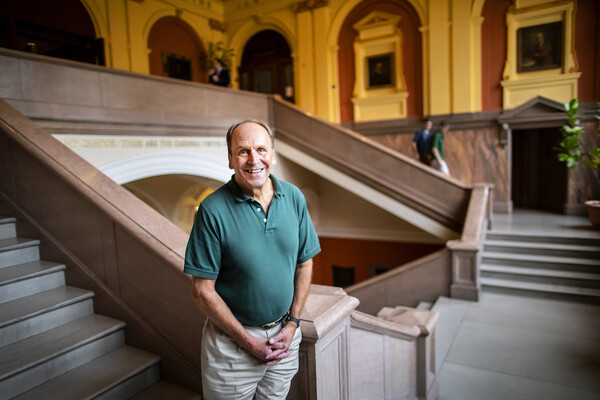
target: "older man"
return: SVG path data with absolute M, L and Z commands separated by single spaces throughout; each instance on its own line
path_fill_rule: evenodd
M 277 161 L 274 151 L 274 138 L 268 126 L 261 121 L 243 121 L 232 126 L 227 133 L 229 167 L 235 171 L 232 179 L 200 204 L 187 247 L 184 272 L 193 275 L 193 300 L 207 317 L 202 340 L 202 365 L 204 398 L 209 399 L 285 399 L 293 377 L 298 369 L 298 352 L 301 336 L 299 319 L 309 290 L 312 273 L 312 258 L 320 252 L 319 241 L 308 213 L 305 200 L 298 188 L 275 178 L 270 172 Z

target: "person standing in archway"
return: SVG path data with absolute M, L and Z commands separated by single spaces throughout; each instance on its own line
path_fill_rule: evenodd
M 209 71 L 209 82 L 215 85 L 224 87 L 228 87 L 230 83 L 230 72 L 225 68 L 221 59 L 215 58 L 213 61 L 214 68 Z

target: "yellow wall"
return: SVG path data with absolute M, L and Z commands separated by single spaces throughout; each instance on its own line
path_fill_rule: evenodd
M 348 15 L 362 0 L 336 0 L 311 2 L 288 0 L 263 0 L 259 2 L 240 0 L 198 0 L 193 2 L 184 0 L 146 0 L 142 1 L 82 0 L 96 26 L 97 34 L 105 39 L 107 66 L 142 73 L 148 73 L 148 35 L 154 23 L 164 16 L 176 16 L 186 22 L 206 45 L 207 41 L 222 41 L 235 51 L 232 74 L 232 88 L 238 88 L 237 71 L 245 45 L 254 34 L 266 29 L 276 30 L 288 41 L 294 65 L 296 103 L 303 109 L 331 122 L 339 122 L 339 108 L 337 42 L 341 26 Z M 426 115 L 450 114 L 481 111 L 481 11 L 486 0 L 459 1 L 455 0 L 406 0 L 415 10 L 420 19 L 423 51 L 423 110 Z M 536 0 L 535 7 L 539 10 L 557 3 L 549 0 Z M 538 94 L 532 91 L 519 94 L 518 102 L 525 101 Z M 225 26 L 224 31 L 211 27 L 211 19 Z M 380 119 L 393 118 L 383 112 Z M 573 1 L 560 2 L 571 4 Z M 527 1 L 518 3 L 527 5 Z

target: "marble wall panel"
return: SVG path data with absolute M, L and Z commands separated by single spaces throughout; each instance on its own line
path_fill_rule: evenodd
M 350 395 L 351 399 L 383 399 L 385 393 L 384 389 L 385 381 L 384 365 L 385 353 L 385 348 L 384 344 L 385 336 L 362 330 L 353 328 L 351 331 L 351 340 L 350 349 L 351 353 L 350 390 Z
M 340 361 L 342 356 L 341 341 L 343 340 L 342 336 L 338 336 L 324 347 L 319 353 L 319 356 L 317 360 L 319 370 L 321 371 L 319 378 L 321 381 L 319 388 L 321 389 L 320 398 L 335 400 L 344 398 L 341 396 L 343 383 L 342 378 L 342 374 L 340 366 Z
M 386 360 L 385 364 L 386 386 L 386 399 L 413 399 L 416 392 L 417 381 L 416 358 L 416 342 L 412 342 L 389 336 L 385 337 L 386 342 Z
M 75 104 L 81 106 L 101 106 L 100 75 L 98 71 L 74 67 L 66 65 L 59 65 L 46 62 L 30 61 L 21 60 L 19 64 L 19 70 L 23 91 L 23 100 L 47 103 L 68 104 Z
M 485 182 L 494 184 L 494 201 L 505 202 L 510 200 L 508 147 L 500 146 L 498 129 L 479 129 L 477 130 L 451 130 L 445 137 L 444 156 L 449 168 L 451 176 L 466 184 Z M 399 133 L 401 134 L 374 136 L 371 138 L 403 154 L 413 157 L 411 145 L 413 137 L 413 133 Z
M 10 57 L 0 56 L 0 72 L 0 98 L 21 98 L 22 96 L 20 78 L 18 72 L 18 60 Z

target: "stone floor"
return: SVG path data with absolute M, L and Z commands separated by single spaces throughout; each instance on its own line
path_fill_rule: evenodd
M 479 302 L 469 302 L 440 298 L 435 307 L 441 314 L 436 335 L 436 365 L 438 369 L 439 400 L 529 400 L 600 399 L 600 306 L 567 300 L 541 297 L 530 297 L 484 291 Z M 564 235 L 600 237 L 600 232 L 592 229 L 586 217 L 568 217 L 537 212 L 516 211 L 511 215 L 498 215 L 494 217 L 493 230 L 524 230 L 546 234 L 559 232 Z

